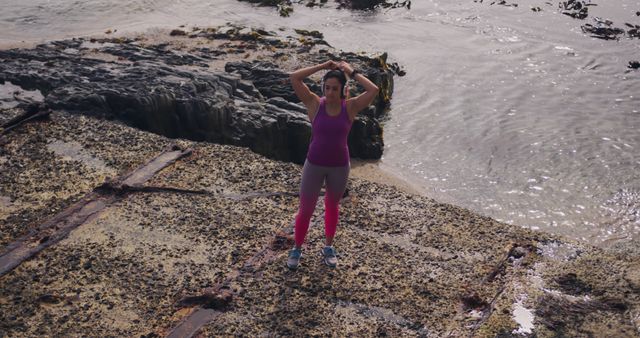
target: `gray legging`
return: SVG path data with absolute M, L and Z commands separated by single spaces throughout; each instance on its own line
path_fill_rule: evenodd
M 295 226 L 295 236 L 296 246 L 302 246 L 308 230 L 310 220 L 313 214 L 323 182 L 326 182 L 325 205 L 325 235 L 329 238 L 333 238 L 335 234 L 338 221 L 339 202 L 345 190 L 350 169 L 350 164 L 340 167 L 332 167 L 320 166 L 313 164 L 306 160 L 303 169 L 300 191 L 300 204 Z

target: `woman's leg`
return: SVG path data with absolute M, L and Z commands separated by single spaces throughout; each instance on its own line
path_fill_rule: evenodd
M 298 213 L 296 217 L 294 236 L 295 234 L 295 244 L 297 248 L 300 248 L 304 242 L 308 229 L 310 220 L 314 212 L 315 208 L 325 175 L 323 167 L 317 166 L 305 160 L 301 181 L 300 192 L 300 201 Z
M 328 172 L 326 182 L 325 205 L 325 242 L 326 246 L 331 246 L 335 235 L 339 217 L 339 202 L 345 191 L 350 170 L 350 166 L 349 164 L 343 167 L 339 167 L 331 168 Z

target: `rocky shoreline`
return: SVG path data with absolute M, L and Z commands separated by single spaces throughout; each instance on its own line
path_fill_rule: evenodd
M 0 74 L 4 80 L 42 90 L 44 101 L 52 110 L 47 119 L 33 120 L 0 135 L 0 259 L 20 240 L 50 241 L 50 237 L 39 237 L 43 224 L 89 196 L 111 201 L 63 238 L 0 276 L 0 336 L 167 336 L 182 329 L 181 323 L 195 323 L 198 336 L 256 335 L 478 337 L 513 336 L 640 336 L 640 252 L 628 250 L 611 251 L 510 225 L 383 184 L 352 176 L 349 196 L 342 200 L 342 218 L 336 241 L 340 261 L 338 270 L 327 270 L 316 255 L 322 244 L 322 206 L 317 207 L 300 271 L 290 272 L 284 265 L 292 221 L 296 211 L 301 166 L 255 149 L 249 144 L 213 144 L 205 137 L 189 141 L 178 131 L 168 137 L 135 128 L 127 109 L 132 106 L 144 111 L 174 92 L 190 99 L 180 103 L 195 112 L 210 94 L 230 106 L 227 118 L 239 115 L 289 116 L 285 124 L 303 120 L 290 101 L 275 100 L 260 89 L 283 93 L 271 84 L 260 85 L 252 71 L 259 71 L 263 62 L 276 62 L 283 73 L 298 64 L 308 51 L 294 57 L 275 56 L 276 51 L 259 61 L 260 50 L 244 58 L 248 49 L 209 60 L 196 53 L 159 60 L 153 52 L 126 41 L 117 53 L 104 51 L 118 41 L 71 40 L 43 48 L 41 61 L 33 50 L 4 51 Z M 125 187 L 117 180 L 174 146 L 191 152 L 151 177 L 141 186 Z M 40 104 L 21 95 L 23 105 L 0 110 L 0 125 Z M 106 99 L 112 91 L 105 68 L 129 80 L 116 101 Z M 195 40 L 208 38 L 165 34 L 173 44 L 184 43 L 187 50 Z M 26 67 L 31 63 L 51 68 L 50 72 L 11 71 L 11 67 Z M 70 72 L 66 54 L 76 55 L 77 73 Z M 149 84 L 136 84 L 133 79 L 149 71 Z M 15 61 L 5 55 L 29 55 L 31 62 Z M 217 73 L 226 63 L 238 75 Z M 373 109 L 367 116 L 372 121 L 385 111 Z M 72 48 L 76 44 L 98 43 L 97 48 Z M 146 130 L 157 132 L 167 125 L 160 123 Z M 88 68 L 88 53 L 98 62 Z M 100 84 L 104 99 L 93 95 Z M 223 48 L 238 50 L 241 41 Z M 389 75 L 386 60 L 378 65 Z M 92 85 L 91 75 L 104 79 Z
M 188 34 L 182 30 L 174 30 L 165 42 L 148 42 L 144 38 L 80 39 L 56 41 L 29 49 L 15 49 L 0 51 L 0 83 L 9 83 L 28 91 L 40 91 L 47 107 L 125 121 L 132 126 L 170 137 L 244 146 L 273 159 L 303 163 L 310 138 L 310 126 L 303 107 L 293 93 L 287 75 L 293 68 L 334 59 L 348 60 L 382 88 L 373 105 L 355 120 L 349 139 L 350 152 L 353 157 L 368 159 L 380 159 L 383 150 L 382 129 L 379 120 L 384 117 L 393 93 L 393 75 L 400 72 L 398 65 L 386 64 L 386 53 L 372 57 L 330 50 L 319 32 L 298 31 L 299 37 L 280 37 L 273 32 L 229 25 L 221 27 L 203 29 L 195 28 Z M 318 83 L 310 80 L 307 84 L 317 93 L 320 89 Z M 350 90 L 354 96 L 361 89 L 356 86 Z

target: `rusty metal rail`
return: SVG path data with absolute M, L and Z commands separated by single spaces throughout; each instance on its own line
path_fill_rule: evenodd
M 0 276 L 4 275 L 26 260 L 32 257 L 41 251 L 57 243 L 68 236 L 71 231 L 81 225 L 96 218 L 107 207 L 122 197 L 122 195 L 101 193 L 97 190 L 88 194 L 79 201 L 53 217 L 28 234 L 23 236 L 4 248 L 0 255 Z M 192 154 L 190 149 L 184 150 L 172 145 L 172 148 L 163 152 L 145 164 L 115 181 L 130 186 L 141 185 L 167 166 L 171 165 L 181 158 Z
M 48 118 L 52 111 L 49 109 L 44 110 L 40 110 L 41 107 L 37 106 L 36 107 L 29 109 L 24 113 L 14 118 L 0 126 L 0 136 L 4 135 L 9 131 L 29 122 L 35 120 Z
M 242 275 L 255 273 L 261 267 L 274 261 L 282 251 L 286 250 L 294 244 L 292 224 L 288 224 L 278 231 L 272 236 L 267 237 L 267 244 L 260 250 L 244 262 L 241 267 L 227 274 L 223 281 L 211 288 L 204 290 L 202 294 L 183 298 L 178 303 L 179 306 L 183 307 L 194 306 L 193 311 L 175 326 L 167 335 L 168 338 L 179 338 L 192 337 L 205 325 L 212 322 L 229 308 L 233 299 L 234 294 L 230 287 L 231 283 Z

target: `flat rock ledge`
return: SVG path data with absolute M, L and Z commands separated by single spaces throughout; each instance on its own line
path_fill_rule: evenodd
M 383 149 L 382 128 L 379 121 L 388 110 L 393 90 L 393 77 L 399 67 L 386 63 L 386 54 L 372 57 L 350 53 L 335 52 L 322 38 L 322 33 L 298 30 L 295 36 L 282 37 L 274 33 L 256 29 L 228 25 L 214 28 L 192 28 L 190 32 L 175 30 L 153 41 L 146 37 L 99 39 L 80 38 L 43 44 L 31 49 L 16 49 L 0 51 L 0 86 L 15 86 L 19 92 L 39 91 L 46 106 L 50 108 L 120 120 L 138 128 L 170 137 L 242 146 L 274 159 L 298 163 L 304 163 L 311 132 L 306 110 L 295 96 L 288 80 L 288 71 L 331 59 L 347 60 L 378 84 L 381 90 L 373 105 L 357 118 L 349 138 L 351 156 L 366 159 L 380 159 Z M 316 78 L 306 82 L 316 92 L 321 92 Z M 24 97 L 22 105 L 35 104 L 35 99 Z M 363 89 L 354 85 L 350 92 L 355 95 Z
M 68 236 L 0 276 L 0 337 L 105 336 L 156 337 L 185 332 L 181 322 L 195 325 L 189 333 L 201 336 L 290 336 L 543 337 L 640 337 L 640 260 L 637 251 L 609 251 L 509 225 L 421 196 L 404 193 L 394 187 L 351 178 L 349 196 L 342 201 L 342 214 L 335 245 L 339 253 L 339 267 L 333 271 L 323 265 L 318 255 L 323 239 L 323 206 L 319 203 L 310 231 L 300 270 L 293 272 L 285 267 L 291 224 L 295 214 L 301 166 L 272 160 L 241 147 L 172 139 L 133 128 L 120 122 L 54 110 L 47 120 L 32 121 L 6 132 L 0 139 L 0 256 L 19 238 L 39 231 L 39 226 L 91 193 L 114 197 L 111 204 L 76 228 Z M 115 195 L 103 185 L 149 161 L 173 144 L 192 153 L 161 171 L 140 187 L 132 187 Z M 22 112 L 20 108 L 0 110 L 1 125 Z

